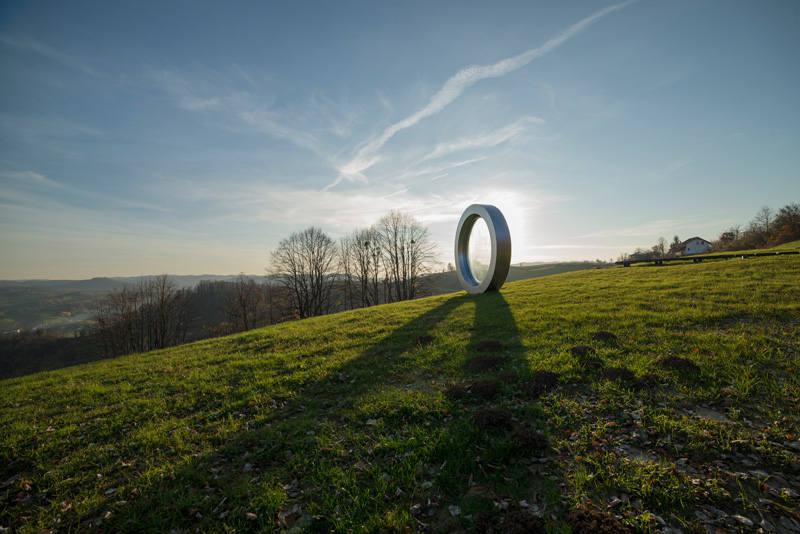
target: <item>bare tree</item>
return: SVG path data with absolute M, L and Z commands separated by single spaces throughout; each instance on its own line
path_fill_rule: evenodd
M 772 224 L 775 217 L 775 211 L 766 205 L 763 205 L 754 217 L 753 221 L 755 227 L 763 233 L 765 237 L 769 236 L 772 230 Z
M 668 247 L 668 242 L 663 236 L 658 239 L 657 243 L 653 246 L 652 251 L 656 257 L 661 257 L 665 255 Z
M 342 270 L 347 282 L 347 292 L 351 301 L 351 308 L 372 306 L 381 303 L 381 283 L 382 251 L 378 235 L 374 227 L 355 229 L 355 231 L 341 239 L 341 258 Z
M 340 251 L 339 252 L 339 267 L 340 273 L 343 277 L 341 288 L 345 309 L 352 309 L 356 309 L 356 293 L 358 284 L 354 271 L 354 259 L 353 255 L 355 244 L 351 236 L 343 236 L 339 242 Z
M 433 246 L 430 242 L 427 229 L 411 216 L 393 209 L 389 214 L 384 216 L 377 222 L 375 230 L 383 252 L 384 273 L 387 286 L 386 293 L 388 299 L 396 301 L 409 300 L 420 296 L 422 276 L 430 271 L 429 263 L 433 260 Z
M 741 234 L 741 225 L 735 225 L 720 233 L 717 240 L 713 245 L 714 252 L 720 252 L 734 249 L 735 245 Z
M 301 232 L 295 232 L 280 242 L 277 249 L 271 253 L 271 264 L 267 271 L 274 275 L 276 282 L 290 294 L 291 313 L 301 319 L 329 313 L 334 308 L 331 297 L 335 279 L 338 255 L 335 242 L 319 228 L 311 227 Z
M 185 343 L 190 325 L 196 317 L 194 302 L 189 292 L 178 288 L 174 281 L 165 274 L 148 280 L 144 279 L 135 284 L 110 292 L 95 312 L 95 320 L 98 326 L 98 338 L 105 354 L 113 356 L 160 349 Z
M 223 310 L 228 320 L 233 326 L 234 331 L 245 331 L 262 326 L 268 323 L 267 297 L 263 287 L 252 279 L 241 272 L 234 281 L 230 292 L 223 305 Z

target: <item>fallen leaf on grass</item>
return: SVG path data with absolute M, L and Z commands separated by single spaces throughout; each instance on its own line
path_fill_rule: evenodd
M 245 516 L 248 520 L 255 521 L 257 518 L 257 514 L 253 513 L 246 513 Z
M 366 464 L 361 460 L 359 460 L 353 467 L 358 470 L 363 470 L 367 468 L 367 464 Z
M 21 477 L 21 476 L 22 475 L 18 474 L 13 476 L 1 483 L 0 484 L 0 488 L 4 488 L 11 485 L 14 481 Z

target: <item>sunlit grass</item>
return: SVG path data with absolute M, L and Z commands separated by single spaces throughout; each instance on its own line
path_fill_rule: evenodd
M 432 531 L 472 530 L 476 516 L 521 507 L 542 517 L 550 532 L 567 532 L 563 513 L 580 504 L 609 511 L 640 532 L 660 527 L 703 528 L 696 512 L 708 506 L 758 522 L 763 516 L 777 522 L 796 507 L 796 486 L 767 493 L 754 471 L 797 482 L 800 327 L 800 260 L 792 256 L 737 261 L 584 271 L 509 284 L 499 293 L 476 296 L 453 294 L 285 324 L 230 337 L 0 382 L 1 526 L 20 532 L 58 531 L 149 532 L 268 532 L 294 529 L 311 532 L 387 532 L 426 528 Z M 478 428 L 473 415 L 483 408 L 507 414 L 514 429 L 529 429 L 543 437 L 544 448 L 522 445 L 507 428 Z M 498 341 L 505 360 L 500 368 L 471 371 L 467 363 L 486 352 L 485 341 Z M 446 389 L 496 381 L 498 395 L 481 399 L 469 389 L 461 399 L 444 395 Z M 559 373 L 556 385 L 536 397 L 528 385 L 540 369 Z M 668 356 L 684 357 L 698 366 L 700 373 L 660 367 L 655 363 Z M 587 369 L 571 347 L 589 345 L 602 368 Z M 640 382 L 604 378 L 604 369 L 625 367 Z M 598 330 L 616 334 L 616 342 L 591 339 Z

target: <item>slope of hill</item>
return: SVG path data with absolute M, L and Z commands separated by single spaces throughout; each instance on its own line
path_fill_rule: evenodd
M 660 531 L 664 526 L 689 531 L 751 532 L 767 526 L 788 532 L 797 519 L 800 383 L 800 262 L 795 256 L 755 260 L 576 272 L 508 284 L 500 293 L 473 296 L 457 293 L 284 324 L 243 334 L 0 382 L 0 452 L 0 525 L 25 533 L 44 530 L 102 532 L 398 532 L 423 529 L 433 532 L 497 532 L 542 524 L 547 532 L 566 532 L 591 513 L 639 532 Z M 587 507 L 581 515 L 568 512 L 579 506 Z
M 581 270 L 594 269 L 602 266 L 594 262 L 566 262 L 564 263 L 555 263 L 512 265 L 509 270 L 508 276 L 506 282 L 511 282 Z M 456 272 L 452 272 L 436 273 L 429 275 L 429 280 L 433 289 L 433 294 L 442 294 L 460 291 L 462 290 Z

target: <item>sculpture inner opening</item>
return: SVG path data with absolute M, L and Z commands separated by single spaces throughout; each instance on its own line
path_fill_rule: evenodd
M 491 239 L 488 227 L 483 218 L 479 217 L 475 222 L 470 233 L 467 256 L 470 270 L 473 276 L 478 283 L 482 282 L 486 275 L 490 266 L 491 260 Z

